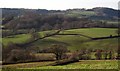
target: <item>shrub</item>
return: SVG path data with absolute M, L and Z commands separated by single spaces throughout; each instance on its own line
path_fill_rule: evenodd
M 108 58 L 108 52 L 106 50 L 104 53 L 104 59 L 107 60 Z
M 88 49 L 83 49 L 85 50 L 80 50 L 79 53 L 79 59 L 82 60 L 87 60 L 91 59 L 91 55 L 90 55 L 92 51 L 91 49 L 87 50 Z
M 95 56 L 97 60 L 101 60 L 102 57 L 101 50 L 97 50 L 95 54 Z
M 58 60 L 62 59 L 63 54 L 67 52 L 68 51 L 66 47 L 63 45 L 58 44 L 54 44 L 50 47 L 52 48 L 50 49 L 52 53 L 54 53 L 56 56 L 56 60 Z
M 56 60 L 55 55 L 52 53 L 38 53 L 36 54 L 35 55 L 36 58 L 35 61 L 52 61 Z
M 4 63 L 15 63 L 24 62 L 33 61 L 35 58 L 35 56 L 26 50 L 22 49 L 12 49 L 10 53 L 9 54 L 9 55 L 5 61 Z
M 108 53 L 109 57 L 109 59 L 112 59 L 113 55 L 112 56 L 112 51 L 109 51 L 109 55 Z
M 9 42 L 7 46 L 3 46 L 2 51 L 2 57 L 3 55 L 2 60 L 5 61 L 6 61 L 6 59 L 10 56 L 10 52 L 14 49 L 21 49 L 15 45 L 17 44 L 15 44 L 11 42 Z

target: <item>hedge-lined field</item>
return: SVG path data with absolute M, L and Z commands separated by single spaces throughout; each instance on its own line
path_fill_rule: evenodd
M 66 45 L 69 50 L 72 51 L 84 49 L 88 49 L 97 50 L 95 49 L 109 50 L 107 51 L 112 50 L 114 53 L 116 57 L 116 53 L 118 45 L 118 38 L 114 38 L 99 40 L 92 40 L 89 38 L 83 36 L 77 35 L 54 35 L 56 36 L 52 36 L 42 39 L 41 39 L 33 43 L 32 43 L 31 47 L 39 47 L 40 49 L 42 48 L 46 48 L 50 46 L 52 44 L 62 44 Z M 4 67 L 10 68 L 14 67 L 12 68 L 20 68 L 20 70 L 26 71 L 27 69 L 31 69 L 29 70 L 34 71 L 36 69 L 117 69 L 118 65 L 118 61 L 116 60 L 80 60 L 79 62 L 73 63 L 67 65 L 57 66 L 45 66 L 53 62 L 55 61 L 45 62 L 39 62 L 16 64 L 5 65 Z M 103 37 L 112 35 L 113 36 L 117 35 L 116 30 L 118 29 L 108 28 L 86 28 L 82 29 L 78 29 L 66 30 L 60 32 L 60 34 L 80 34 L 92 37 Z M 6 37 L 3 38 L 3 44 L 6 45 L 10 42 L 17 43 L 23 43 L 30 39 L 30 34 L 22 34 L 20 35 L 15 35 L 13 38 L 12 36 Z M 45 32 L 50 33 L 52 32 L 50 31 L 46 31 L 42 32 L 39 32 L 42 37 L 44 36 Z M 94 58 L 94 54 L 91 54 L 93 58 Z M 46 55 L 42 55 L 45 56 L 47 59 L 47 56 Z M 39 57 L 41 56 L 39 55 L 38 55 Z
M 49 45 L 58 43 L 59 44 L 63 44 L 67 45 L 68 49 L 72 51 L 76 50 L 85 49 L 83 48 L 94 49 L 109 49 L 107 50 L 111 49 L 115 48 L 113 49 L 117 50 L 118 44 L 118 38 L 107 39 L 101 40 L 94 40 L 92 41 L 88 38 L 82 36 L 76 35 L 57 35 L 55 36 L 49 37 L 42 40 L 40 40 L 36 42 L 33 43 L 34 45 L 41 48 L 45 47 L 49 47 Z M 117 35 L 116 33 L 116 29 L 100 28 L 92 28 L 90 29 L 86 28 L 84 29 L 80 29 L 68 30 L 60 33 L 67 34 L 72 34 L 70 33 L 81 34 L 86 35 L 92 37 L 103 37 L 113 35 Z
M 34 46 L 41 48 L 49 47 L 52 44 L 56 44 L 56 43 L 60 44 L 64 44 L 67 45 L 68 49 L 72 51 L 77 50 L 79 50 L 83 48 L 96 49 L 110 49 L 115 48 L 113 49 L 117 50 L 118 43 L 118 39 L 116 38 L 109 39 L 99 40 L 89 41 L 90 39 L 83 36 L 73 35 L 55 35 L 57 36 L 48 37 L 46 38 L 33 43 L 31 43 L 35 45 Z M 68 34 L 79 34 L 86 35 L 92 37 L 103 37 L 113 35 L 113 36 L 118 34 L 116 32 L 117 29 L 109 28 L 85 28 L 83 29 L 79 29 L 65 30 L 59 33 Z M 17 35 L 13 37 L 6 37 L 1 40 L 3 40 L 3 44 L 6 45 L 10 42 L 17 43 L 23 43 L 27 41 L 30 37 L 30 35 L 28 34 L 23 34 L 21 35 Z M 43 37 L 44 33 L 45 32 L 40 32 L 40 36 L 41 34 Z

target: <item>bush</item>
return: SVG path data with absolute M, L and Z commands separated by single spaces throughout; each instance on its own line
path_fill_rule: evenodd
M 91 58 L 91 56 L 87 54 L 83 55 L 78 59 L 83 60 L 90 60 Z
M 67 59 L 63 59 L 65 60 L 59 60 L 52 64 L 49 64 L 53 66 L 60 65 L 64 65 L 76 62 L 79 62 L 79 60 Z
M 35 55 L 36 58 L 35 61 L 52 61 L 56 60 L 55 55 L 52 53 L 38 53 L 36 54 Z
M 87 50 L 89 49 L 83 49 L 79 51 L 79 59 L 82 60 L 87 60 L 91 59 L 91 55 L 90 55 L 92 51 L 91 49 Z
M 3 44 L 2 53 L 2 57 L 3 55 L 2 60 L 5 61 L 6 61 L 6 59 L 10 56 L 10 52 L 14 49 L 21 49 L 15 45 L 17 44 L 15 44 L 11 42 L 9 42 L 7 46 L 4 46 Z
M 97 50 L 95 54 L 95 56 L 97 60 L 101 60 L 102 59 L 102 55 L 101 50 Z
M 77 52 L 76 52 L 72 53 L 72 55 L 68 58 L 71 60 L 75 61 L 79 61 L 79 53 Z
M 12 49 L 8 56 L 4 62 L 5 64 L 8 63 L 16 63 L 23 62 L 34 61 L 35 60 L 35 56 L 26 50 L 22 49 Z
M 56 55 L 56 60 L 58 60 L 62 59 L 62 56 L 68 51 L 67 48 L 63 45 L 58 44 L 54 44 L 50 47 L 52 48 L 50 49 L 52 53 Z

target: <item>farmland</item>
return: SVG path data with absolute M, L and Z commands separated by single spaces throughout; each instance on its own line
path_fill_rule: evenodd
M 79 62 L 73 63 L 66 65 L 52 66 L 45 66 L 54 62 L 40 62 L 26 63 L 14 64 L 2 66 L 5 67 L 12 68 L 16 68 L 25 70 L 30 69 L 30 70 L 34 69 L 32 70 L 36 69 L 40 69 L 38 70 L 45 69 L 118 69 L 118 61 L 116 60 L 80 60 Z
M 96 13 L 92 11 L 71 11 L 70 13 L 69 11 L 67 15 L 69 16 L 76 17 L 87 16 L 91 16 L 96 15 Z
M 37 46 L 41 48 L 43 47 L 47 47 L 51 44 L 57 43 L 64 44 L 68 46 L 68 49 L 75 51 L 73 50 L 79 50 L 81 48 L 101 48 L 102 46 L 102 49 L 108 48 L 112 48 L 112 47 L 116 48 L 118 43 L 117 40 L 117 38 L 107 39 L 102 40 L 88 41 L 91 39 L 82 36 L 76 35 L 65 35 L 67 36 L 61 35 L 58 35 L 49 37 L 46 38 L 33 43 L 31 43 L 35 45 L 33 46 Z M 60 32 L 60 33 L 69 34 L 77 34 L 75 33 L 86 35 L 90 37 L 103 37 L 112 35 L 113 36 L 117 35 L 116 30 L 118 29 L 106 28 L 83 28 L 85 29 L 81 29 L 65 30 Z M 3 44 L 6 45 L 10 42 L 17 43 L 23 43 L 29 39 L 30 37 L 30 35 L 28 34 L 23 34 L 21 35 L 17 35 L 13 37 L 6 37 L 1 40 L 3 40 Z M 40 35 L 44 34 L 42 33 L 44 32 L 40 32 Z M 102 44 L 100 45 L 97 44 Z M 48 32 L 50 32 L 49 30 Z
M 2 59 L 2 64 L 1 62 L 3 68 L 0 71 L 57 71 L 55 70 L 62 71 L 105 71 L 114 71 L 114 69 L 119 69 L 119 64 L 120 54 L 118 46 L 119 46 L 118 38 L 120 37 L 120 32 L 118 29 L 119 27 L 118 22 L 119 18 L 118 14 L 120 11 L 112 8 L 102 7 L 96 7 L 91 9 L 81 8 L 75 8 L 71 9 L 71 8 L 64 10 L 55 10 L 39 9 L 35 9 L 13 8 L 2 8 L 3 17 L 2 22 L 1 28 L 2 34 L 2 38 L 0 38 L 0 43 L 2 43 L 2 49 L 1 53 Z M 75 7 L 77 7 L 76 4 Z
M 14 68 L 30 68 L 33 67 L 31 68 L 37 67 L 41 66 L 39 67 L 44 66 L 45 66 L 54 62 L 55 61 L 51 62 L 53 61 L 47 61 L 45 62 L 37 62 L 25 63 L 13 64 L 5 65 L 2 67 L 7 68 L 5 67 Z
M 91 61 L 93 60 L 83 61 L 85 60 L 75 63 L 72 63 L 68 65 L 61 66 L 57 66 L 53 67 L 54 66 L 40 67 L 37 68 L 41 69 L 118 69 L 118 62 L 113 60 L 114 61 L 110 60 L 112 61 L 107 60 L 109 61 L 99 60 L 93 61 L 95 60 Z
M 116 50 L 117 52 L 118 42 L 118 38 L 114 38 L 98 40 L 92 40 L 89 38 L 79 35 L 56 35 L 48 37 L 47 37 L 43 39 L 39 39 L 39 40 L 32 43 L 31 43 L 32 45 L 28 47 L 39 47 L 39 49 L 46 48 L 50 46 L 52 44 L 59 44 L 66 45 L 68 49 L 72 52 L 76 51 L 77 50 L 87 49 L 94 50 L 100 49 L 103 50 L 112 50 L 114 52 L 113 55 L 117 56 Z M 29 70 L 40 69 L 117 69 L 118 67 L 118 61 L 116 60 L 79 60 L 79 62 L 72 63 L 65 65 L 50 66 L 49 64 L 54 63 L 54 61 L 35 62 L 26 63 L 22 63 L 14 64 L 3 65 L 3 67 L 8 68 L 17 68 L 21 70 L 23 69 L 24 70 L 31 69 Z M 117 35 L 116 30 L 118 29 L 112 28 L 84 28 L 80 29 L 77 29 L 63 30 L 58 34 L 80 34 L 88 36 L 92 38 L 100 37 L 104 37 L 112 35 L 112 36 L 116 36 Z M 6 45 L 10 42 L 17 43 L 17 44 L 22 43 L 24 43 L 28 41 L 30 37 L 30 34 L 21 34 L 17 35 L 5 37 L 2 40 L 4 45 Z M 41 58 L 45 59 L 43 58 L 47 59 L 50 58 L 54 59 L 56 57 L 52 54 L 46 53 L 39 53 L 35 55 L 39 58 L 43 57 Z M 46 32 L 49 33 L 54 32 L 56 31 L 52 30 L 50 31 L 45 31 L 39 32 L 39 35 L 43 37 Z M 95 52 L 92 52 L 90 55 L 92 59 L 95 59 Z

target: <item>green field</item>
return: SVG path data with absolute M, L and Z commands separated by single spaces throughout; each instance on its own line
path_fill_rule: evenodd
M 38 67 L 38 69 L 118 69 L 118 62 L 113 60 L 114 61 L 110 60 L 107 61 L 103 60 L 92 60 L 94 61 L 90 60 L 84 61 L 84 60 L 79 62 L 68 64 L 69 65 L 57 66 L 50 66 Z
M 3 44 L 6 45 L 10 42 L 17 43 L 23 43 L 27 41 L 30 37 L 30 35 L 28 34 L 23 34 L 21 35 L 16 35 L 13 37 L 11 36 L 3 38 L 2 39 Z
M 59 44 L 63 44 L 67 45 L 68 49 L 72 50 L 70 51 L 78 50 L 82 48 L 86 48 L 91 49 L 91 48 L 96 49 L 110 49 L 115 48 L 117 51 L 116 47 L 117 49 L 118 45 L 117 47 L 118 43 L 118 39 L 116 38 L 111 39 L 97 40 L 92 41 L 88 38 L 82 36 L 74 35 L 65 35 L 67 36 L 61 35 L 57 35 L 55 36 L 49 37 L 42 40 L 40 40 L 37 42 L 33 43 L 34 45 L 41 48 L 43 47 L 47 47 L 52 44 L 58 43 Z M 102 37 L 112 35 L 117 35 L 115 31 L 116 31 L 116 29 L 112 29 L 98 28 L 93 28 L 89 29 L 80 29 L 68 30 L 60 33 L 65 33 L 63 34 L 70 33 L 77 33 L 85 35 L 92 37 Z
M 54 62 L 55 61 L 47 61 L 45 62 L 36 62 L 24 63 L 15 64 L 3 65 L 3 68 L 31 68 L 38 67 L 45 66 Z
M 118 69 L 118 61 L 116 60 L 80 60 L 79 62 L 73 63 L 66 65 L 52 66 L 45 66 L 54 62 L 50 61 L 52 62 L 39 62 L 27 63 L 13 64 L 7 65 L 3 65 L 3 67 L 11 68 L 26 69 L 32 69 L 30 70 L 35 69 Z
M 52 44 L 57 44 L 55 43 L 62 44 L 63 44 L 67 46 L 69 50 L 74 51 L 74 50 L 78 50 L 83 48 L 94 49 L 113 49 L 114 47 L 114 50 L 117 50 L 118 44 L 118 39 L 116 38 L 111 39 L 97 40 L 92 41 L 88 38 L 82 36 L 76 35 L 58 35 L 54 36 L 48 37 L 47 38 L 39 40 L 39 41 L 32 43 L 34 46 L 41 48 L 49 47 Z M 107 28 L 85 28 L 83 29 L 79 29 L 65 30 L 60 33 L 67 34 L 81 34 L 86 35 L 92 37 L 103 37 L 113 35 L 113 36 L 118 34 L 116 32 L 117 29 Z M 26 41 L 30 38 L 30 35 L 28 34 L 24 34 L 22 35 L 17 35 L 14 37 L 9 37 L 3 38 L 3 44 L 6 45 L 7 45 L 8 42 L 20 43 L 24 43 Z M 43 32 L 40 32 L 40 34 L 43 34 Z
M 116 30 L 118 29 L 106 28 L 86 28 L 82 29 L 78 29 L 68 30 L 63 33 L 74 33 L 78 34 L 76 33 L 86 35 L 92 37 L 103 37 L 113 35 L 117 35 Z
M 40 48 L 44 48 L 48 47 L 52 44 L 62 44 L 66 45 L 69 50 L 72 51 L 83 49 L 94 49 L 111 50 L 116 52 L 114 53 L 115 55 L 117 50 L 118 44 L 118 38 L 105 39 L 101 40 L 92 40 L 89 38 L 79 35 L 56 35 L 54 36 L 49 37 L 42 39 L 41 39 L 31 44 L 33 44 L 33 45 L 28 47 L 34 47 L 32 46 L 36 47 L 35 46 Z M 118 67 L 118 61 L 116 60 L 80 60 L 79 62 L 73 63 L 67 65 L 51 66 L 45 66 L 48 65 L 54 62 L 55 61 L 43 62 L 39 62 L 25 63 L 15 64 L 5 65 L 2 67 L 13 68 L 18 68 L 22 70 L 23 69 L 24 71 L 28 69 L 32 70 L 33 69 L 117 69 Z M 112 35 L 113 36 L 117 35 L 116 30 L 118 29 L 108 28 L 81 28 L 83 29 L 78 29 L 64 30 L 59 33 L 62 34 L 80 34 L 85 35 L 91 37 L 104 37 Z M 30 35 L 28 34 L 23 34 L 21 35 L 15 35 L 14 37 L 8 36 L 10 37 L 6 37 L 1 40 L 3 40 L 3 44 L 6 45 L 10 42 L 17 43 L 23 43 L 27 41 L 30 37 Z M 50 33 L 52 32 L 50 31 L 42 31 L 44 32 L 40 32 L 39 31 L 40 35 L 44 36 L 45 32 Z M 47 57 L 45 53 L 45 56 L 44 54 L 40 54 L 40 56 L 38 53 L 38 56 L 41 57 L 42 55 Z M 92 58 L 94 58 L 94 53 L 92 53 Z M 50 54 L 49 55 L 50 57 Z
M 96 13 L 92 11 L 70 11 L 70 13 L 69 11 L 67 15 L 70 16 L 74 17 L 87 16 L 92 16 L 96 15 Z

